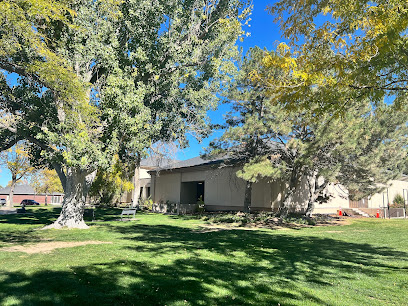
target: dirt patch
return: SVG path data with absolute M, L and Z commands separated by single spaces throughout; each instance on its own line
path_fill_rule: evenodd
M 106 244 L 110 244 L 113 242 L 91 241 L 80 241 L 78 242 L 43 242 L 35 244 L 29 245 L 12 246 L 12 247 L 3 248 L 2 251 L 11 252 L 23 252 L 28 254 L 43 253 L 49 253 L 56 249 L 61 248 L 67 248 L 87 245 Z

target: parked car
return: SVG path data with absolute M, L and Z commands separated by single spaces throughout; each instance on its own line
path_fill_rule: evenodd
M 25 199 L 23 200 L 22 200 L 20 204 L 21 206 L 34 205 L 40 205 L 39 203 L 34 200 L 30 199 Z
M 0 206 L 2 206 L 6 205 L 6 199 L 2 198 L 0 198 Z

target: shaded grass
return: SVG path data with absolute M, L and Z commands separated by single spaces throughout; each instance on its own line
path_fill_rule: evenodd
M 298 230 L 240 229 L 209 230 L 200 219 L 150 214 L 137 214 L 137 221 L 123 222 L 112 221 L 94 222 L 90 230 L 58 230 L 36 231 L 42 221 L 49 224 L 59 213 L 52 209 L 34 211 L 34 223 L 22 216 L 7 216 L 0 219 L 0 236 L 5 245 L 34 243 L 47 239 L 62 241 L 83 241 L 88 240 L 111 241 L 112 244 L 96 245 L 59 249 L 50 254 L 33 254 L 2 252 L 0 247 L 0 304 L 27 304 L 176 305 L 294 305 L 351 305 L 384 304 L 405 305 L 408 298 L 408 245 L 404 238 L 408 233 L 408 223 L 404 220 L 359 220 L 348 226 L 317 227 Z M 119 214 L 118 210 L 96 210 L 97 220 L 113 220 Z

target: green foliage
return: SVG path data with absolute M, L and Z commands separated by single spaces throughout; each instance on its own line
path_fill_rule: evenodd
M 12 179 L 11 184 L 15 184 L 24 178 L 27 178 L 35 170 L 31 164 L 29 158 L 29 154 L 28 149 L 25 143 L 18 143 L 11 148 L 5 151 L 0 153 L 0 164 L 8 169 L 11 173 Z
M 314 219 L 294 215 L 285 217 L 279 217 L 274 213 L 265 212 L 257 213 L 245 213 L 240 212 L 236 213 L 226 213 L 208 214 L 202 217 L 203 220 L 212 223 L 235 223 L 242 227 L 247 225 L 252 226 L 266 226 L 264 227 L 273 226 L 287 226 L 291 224 L 296 225 L 294 224 L 315 225 L 319 221 L 323 221 L 321 217 Z M 329 221 L 328 217 L 325 221 Z
M 75 11 L 69 8 L 69 1 L 41 0 L 6 0 L 0 2 L 0 67 L 3 71 L 0 75 L 0 82 L 4 84 L 5 71 L 9 73 L 16 73 L 48 88 L 61 99 L 72 101 L 85 97 L 83 87 L 64 57 L 56 52 L 55 47 L 56 42 L 53 37 L 47 35 L 48 30 L 58 27 L 72 27 L 72 20 L 76 15 Z
M 110 206 L 116 206 L 120 200 L 121 196 L 125 193 L 131 192 L 134 188 L 134 187 L 131 181 L 131 175 L 132 171 L 116 157 L 116 161 L 112 168 L 108 170 L 99 170 L 95 179 L 90 189 L 89 194 L 91 197 L 95 198 L 98 203 L 103 205 Z
M 269 56 L 265 58 L 265 64 L 273 66 L 279 66 L 285 69 L 286 78 L 269 78 L 268 83 L 274 93 L 272 100 L 288 109 L 312 110 L 316 115 L 328 112 L 339 113 L 346 113 L 349 105 L 374 103 L 381 105 L 385 99 L 399 108 L 407 104 L 407 68 L 405 64 L 407 59 L 406 49 L 408 42 L 408 8 L 405 0 L 387 1 L 389 0 L 361 1 L 319 0 L 313 1 L 281 0 L 268 7 L 269 12 L 275 16 L 275 21 L 279 22 L 284 36 L 289 42 L 289 46 L 282 43 L 278 49 L 279 57 Z M 314 98 L 304 99 L 305 95 Z
M 140 206 L 150 211 L 152 210 L 153 206 L 153 201 L 151 197 L 149 197 L 145 199 L 141 199 L 139 203 L 140 203 Z
M 285 68 L 264 62 L 266 58 L 281 58 L 280 53 L 252 48 L 243 62 L 242 73 L 237 81 L 237 86 L 231 97 L 233 111 L 227 116 L 225 133 L 217 140 L 212 143 L 209 151 L 211 155 L 227 155 L 234 161 L 242 161 L 242 169 L 236 174 L 245 180 L 255 182 L 261 179 L 282 181 L 287 187 L 282 201 L 283 207 L 289 207 L 293 200 L 292 195 L 300 189 L 309 191 L 308 204 L 308 213 L 312 210 L 313 203 L 317 201 L 329 183 L 339 183 L 351 190 L 359 190 L 362 197 L 378 192 L 380 188 L 378 184 L 385 183 L 400 176 L 404 168 L 407 155 L 406 147 L 408 143 L 406 117 L 397 112 L 395 106 L 386 103 L 345 105 L 346 112 L 340 117 L 330 112 L 323 112 L 317 118 L 315 112 L 297 108 L 287 109 L 284 103 L 274 104 L 275 92 L 268 81 L 272 77 L 281 79 L 287 76 Z M 302 100 L 315 106 L 321 102 L 315 95 L 304 95 Z M 334 96 L 332 102 L 337 103 Z
M 199 1 L 188 2 L 178 1 L 155 2 L 153 6 L 151 1 L 86 1 L 73 3 L 70 9 L 76 13 L 71 26 L 53 22 L 41 31 L 57 55 L 64 58 L 87 89 L 88 99 L 86 104 L 78 101 L 72 105 L 58 99 L 48 91 L 43 90 L 43 84 L 36 84 L 21 77 L 19 86 L 2 93 L 7 113 L 11 118 L 9 128 L 1 130 L 2 149 L 13 141 L 12 135 L 22 138 L 29 138 L 34 145 L 33 154 L 49 162 L 80 169 L 89 172 L 101 167 L 109 167 L 115 152 L 124 160 L 134 161 L 136 155 L 141 153 L 154 142 L 160 140 L 179 141 L 182 145 L 186 145 L 185 132 L 190 131 L 200 136 L 208 135 L 206 111 L 216 106 L 219 98 L 215 93 L 225 90 L 236 69 L 233 63 L 238 55 L 235 40 L 244 34 L 241 29 L 241 23 L 246 17 L 248 12 L 238 16 L 238 11 L 245 5 L 239 1 L 220 2 L 215 5 Z M 25 102 L 20 104 L 11 99 L 11 93 L 13 98 Z
M 50 194 L 54 192 L 63 193 L 63 188 L 60 180 L 55 170 L 51 169 L 43 168 L 44 169 L 36 170 L 30 177 L 30 184 L 34 189 L 36 193 Z
M 145 0 L 113 1 L 97 1 L 87 0 L 66 3 L 70 13 L 66 20 L 52 19 L 37 30 L 46 47 L 62 60 L 68 71 L 74 73 L 75 77 L 61 73 L 59 80 L 64 88 L 71 79 L 81 82 L 74 87 L 86 93 L 86 100 L 79 96 L 73 100 L 60 98 L 59 91 L 46 83 L 21 73 L 18 86 L 10 87 L 4 74 L 0 78 L 2 111 L 0 130 L 0 151 L 10 147 L 18 140 L 27 139 L 31 144 L 31 157 L 38 163 L 55 168 L 64 185 L 75 177 L 87 180 L 82 195 L 86 193 L 96 169 L 108 169 L 115 161 L 113 157 L 117 154 L 121 161 L 134 164 L 156 140 L 177 142 L 182 146 L 187 145 L 185 133 L 190 132 L 199 137 L 207 136 L 211 131 L 208 125 L 207 110 L 215 108 L 220 98 L 218 93 L 226 90 L 236 71 L 235 61 L 239 55 L 235 41 L 246 33 L 241 29 L 249 13 L 244 0 L 223 1 L 151 1 Z M 20 56 L 24 50 L 18 49 L 15 54 Z M 28 57 L 28 64 L 37 63 Z
M 392 204 L 393 202 L 393 207 L 400 208 L 404 207 L 405 201 L 402 195 L 398 194 L 396 194 L 394 198 Z

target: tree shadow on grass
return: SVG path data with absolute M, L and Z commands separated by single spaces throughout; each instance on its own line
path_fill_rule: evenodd
M 341 267 L 342 271 L 351 272 L 361 270 L 371 275 L 377 274 L 380 268 L 391 269 L 397 268 L 383 263 L 390 259 L 395 260 L 399 259 L 405 260 L 408 254 L 388 248 L 375 247 L 366 243 L 354 243 L 328 238 L 322 238 L 310 236 L 303 236 L 299 237 L 285 234 L 260 231 L 232 229 L 206 232 L 182 227 L 163 225 L 150 226 L 137 224 L 132 226 L 106 226 L 123 234 L 125 239 L 144 243 L 138 246 L 129 246 L 129 248 L 138 252 L 150 252 L 155 257 L 186 252 L 194 256 L 200 256 L 201 251 L 206 250 L 218 255 L 229 256 L 234 256 L 234 252 L 241 252 L 245 258 L 250 258 L 256 262 L 267 261 L 271 267 L 276 266 L 274 273 L 284 274 L 286 278 L 295 279 L 298 275 L 303 278 L 307 275 L 310 277 L 314 275 L 316 280 L 320 279 L 321 273 L 328 268 L 336 269 Z M 310 271 L 306 274 L 298 266 L 303 265 Z
M 0 224 L 41 224 L 45 225 L 50 224 L 55 221 L 58 217 L 61 211 L 61 207 L 55 207 L 46 209 L 45 208 L 33 209 L 27 208 L 26 213 L 22 213 L 6 215 L 0 215 Z M 100 208 L 98 207 L 94 209 L 94 218 L 89 214 L 84 215 L 84 219 L 87 223 L 91 223 L 93 221 L 110 221 L 119 219 L 122 209 L 116 208 Z
M 110 260 L 102 257 L 99 263 L 66 268 L 62 271 L 42 270 L 32 274 L 19 272 L 1 272 L 0 295 L 0 304 L 8 302 L 7 298 L 12 298 L 20 304 L 40 304 L 165 305 L 188 303 L 194 305 L 235 305 L 254 304 L 259 305 L 294 304 L 298 300 L 319 304 L 333 304 L 313 291 L 307 289 L 309 285 L 331 288 L 340 281 L 352 281 L 363 275 L 378 278 L 393 271 L 408 272 L 406 267 L 392 266 L 393 261 L 406 259 L 408 254 L 388 248 L 379 248 L 366 244 L 345 242 L 340 240 L 310 236 L 306 237 L 261 231 L 227 230 L 208 232 L 201 232 L 196 229 L 165 225 L 144 225 L 106 224 L 107 229 L 122 234 L 124 244 L 118 245 L 118 256 L 125 247 L 126 254 L 133 250 L 135 254 L 145 256 L 138 260 Z
M 57 208 L 45 209 L 42 208 L 38 209 L 33 209 L 27 208 L 26 213 L 22 213 L 5 215 L 1 215 L 0 220 L 0 224 L 27 224 L 25 225 L 32 224 L 47 224 L 51 223 L 56 220 L 59 214 L 60 214 L 61 208 Z

